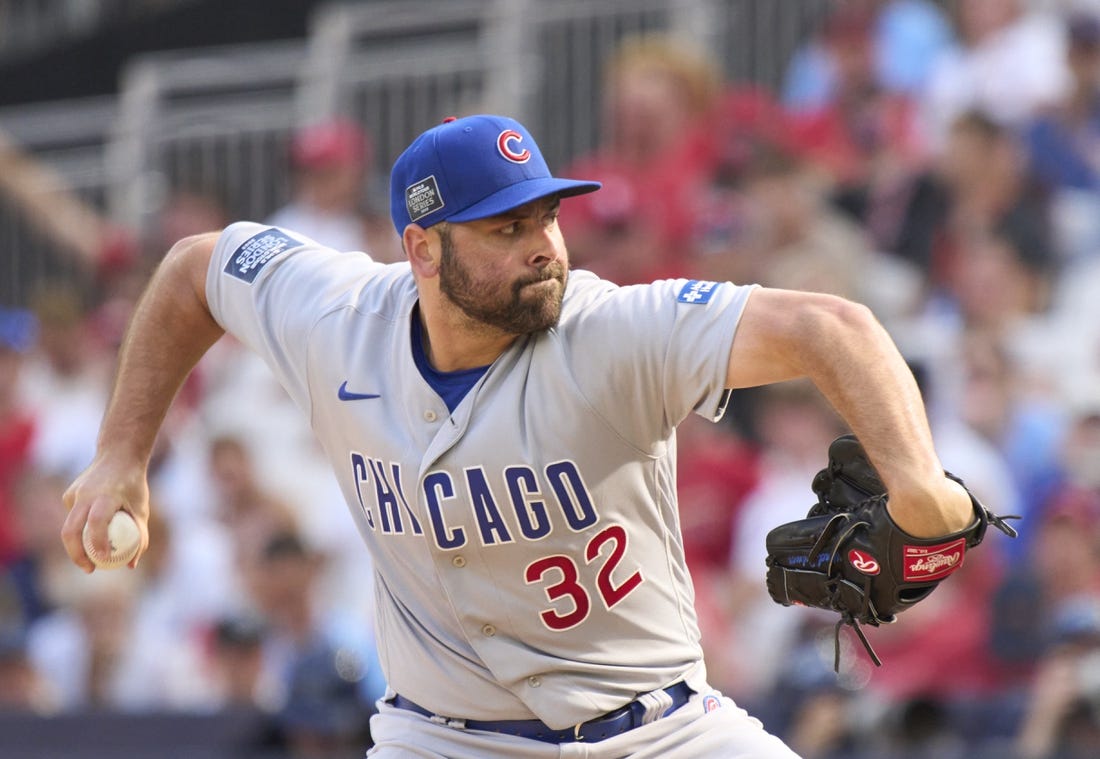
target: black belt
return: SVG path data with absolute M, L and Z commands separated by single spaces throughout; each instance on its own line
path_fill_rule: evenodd
M 554 729 L 539 720 L 504 720 L 492 721 L 456 720 L 440 716 L 397 694 L 391 702 L 394 706 L 423 715 L 434 721 L 468 729 L 502 733 L 550 743 L 581 741 L 597 742 L 621 734 L 644 724 L 645 704 L 637 700 L 604 715 L 570 728 Z M 686 683 L 680 682 L 663 690 L 672 698 L 672 705 L 662 713 L 662 717 L 676 710 L 688 702 L 693 691 Z

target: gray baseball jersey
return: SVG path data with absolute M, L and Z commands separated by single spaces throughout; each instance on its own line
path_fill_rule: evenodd
M 570 272 L 559 325 L 544 333 L 516 339 L 451 413 L 414 364 L 411 341 L 417 292 L 408 264 L 378 264 L 363 254 L 334 252 L 289 230 L 238 222 L 222 233 L 208 274 L 207 294 L 214 319 L 263 357 L 308 418 L 336 473 L 353 517 L 371 553 L 376 573 L 378 647 L 390 688 L 435 713 L 479 720 L 538 718 L 556 729 L 581 723 L 701 669 L 702 658 L 691 583 L 680 537 L 676 502 L 675 425 L 692 411 L 716 420 L 724 410 L 726 366 L 736 327 L 751 288 L 683 279 L 621 288 L 583 271 Z

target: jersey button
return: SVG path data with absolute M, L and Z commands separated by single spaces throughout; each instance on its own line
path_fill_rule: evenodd
M 490 637 L 495 636 L 496 630 L 494 626 L 490 624 L 483 625 L 482 631 L 485 636 Z
M 466 559 L 462 556 L 455 556 L 452 560 L 453 565 L 458 568 L 463 568 L 466 564 Z
M 427 422 L 434 422 L 438 417 L 437 413 L 433 409 L 424 410 L 423 417 Z
M 530 676 L 527 681 L 529 686 L 533 688 L 537 688 L 541 686 L 541 679 L 537 676 Z

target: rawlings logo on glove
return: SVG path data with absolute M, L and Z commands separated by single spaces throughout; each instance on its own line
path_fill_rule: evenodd
M 856 549 L 850 549 L 848 556 L 848 560 L 854 568 L 863 573 L 869 575 L 874 575 L 879 573 L 881 569 L 878 561 L 869 555 Z
M 934 579 L 941 579 L 951 574 L 962 565 L 966 547 L 966 540 L 962 538 L 937 546 L 905 546 L 903 579 L 907 582 Z
M 930 539 L 915 538 L 901 530 L 892 520 L 886 508 L 888 493 L 855 436 L 843 435 L 830 444 L 828 466 L 815 476 L 811 487 L 819 499 L 805 518 L 772 529 L 767 536 L 767 586 L 772 599 L 783 605 L 805 605 L 839 612 L 835 667 L 839 670 L 839 629 L 844 623 L 853 627 L 875 664 L 882 665 L 862 630 L 861 624 L 877 625 L 894 622 L 897 614 L 927 597 L 938 584 L 962 566 L 967 549 L 980 544 L 990 523 L 1012 538 L 1018 533 L 970 494 L 976 520 L 964 531 Z M 965 486 L 956 476 L 945 472 L 948 477 Z

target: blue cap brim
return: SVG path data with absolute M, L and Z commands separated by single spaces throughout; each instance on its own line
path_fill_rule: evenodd
M 451 216 L 446 217 L 447 221 L 461 222 L 472 221 L 499 215 L 541 198 L 556 194 L 567 197 L 589 193 L 601 189 L 601 182 L 544 177 L 527 180 L 510 185 L 490 195 L 482 200 Z

